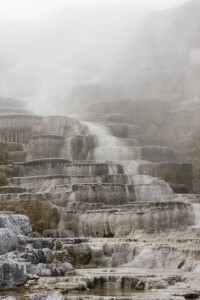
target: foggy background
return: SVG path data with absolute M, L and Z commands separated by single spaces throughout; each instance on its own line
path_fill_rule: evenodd
M 0 52 L 0 96 L 8 96 L 23 99 L 27 101 L 31 110 L 36 113 L 54 114 L 68 112 L 74 99 L 71 92 L 76 86 L 92 84 L 121 84 L 120 73 L 123 78 L 120 68 L 120 57 L 126 54 L 126 50 L 138 34 L 138 29 L 146 14 L 155 10 L 168 9 L 187 2 L 183 0 L 84 0 L 0 0 L 0 39 L 1 43 Z M 119 87 L 119 95 L 124 96 Z

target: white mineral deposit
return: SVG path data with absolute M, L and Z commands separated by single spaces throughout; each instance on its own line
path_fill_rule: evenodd
M 5 0 L 0 0 L 0 38 L 1 42 L 0 57 L 0 300 L 123 300 L 171 300 L 200 299 L 200 85 L 200 0 Z

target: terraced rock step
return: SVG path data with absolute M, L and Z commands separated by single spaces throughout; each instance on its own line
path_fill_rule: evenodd
M 0 136 L 2 141 L 8 142 L 27 143 L 29 140 L 34 131 L 34 126 L 38 126 L 40 123 L 42 118 L 39 116 L 34 115 L 30 114 L 1 114 L 0 117 Z
M 42 175 L 40 176 L 19 177 L 14 177 L 8 178 L 8 181 L 10 186 L 15 185 L 28 188 L 29 192 L 40 192 L 48 190 L 50 186 L 52 188 L 57 186 L 58 185 L 69 185 L 83 183 L 89 183 L 93 184 L 94 183 L 101 183 L 102 181 L 102 177 L 100 176 L 76 176 L 56 175 Z
M 120 53 L 115 52 L 107 68 L 99 68 L 103 55 L 92 57 L 88 72 L 80 69 L 87 67 L 83 56 L 78 63 L 79 70 L 75 77 L 81 84 L 70 89 L 70 79 L 61 96 L 62 79 L 59 85 L 58 95 L 50 95 L 54 88 L 40 100 L 50 99 L 52 106 L 55 99 L 59 99 L 59 109 L 63 114 L 73 112 L 71 116 L 63 115 L 44 116 L 34 115 L 28 108 L 29 102 L 28 88 L 24 91 L 20 82 L 15 83 L 12 77 L 12 62 L 3 64 L 3 69 L 8 70 L 3 78 L 2 90 L 26 96 L 24 101 L 0 96 L 0 300 L 29 300 L 104 299 L 173 300 L 200 299 L 200 127 L 199 45 L 200 5 L 199 0 L 192 0 L 181 7 L 149 14 L 131 41 L 120 47 Z M 42 73 L 36 85 L 31 86 L 30 91 L 34 94 L 41 78 Z M 13 86 L 6 90 L 7 79 Z M 93 79 L 103 81 L 105 84 L 95 83 Z
M 115 114 L 97 113 L 81 113 L 83 114 L 78 114 L 72 115 L 76 118 L 81 121 L 104 123 L 118 123 L 125 124 L 134 125 L 134 118 L 133 120 L 130 116 L 121 114 Z
M 0 194 L 13 194 L 26 193 L 27 190 L 28 189 L 17 186 L 1 186 L 0 189 Z
M 121 146 L 107 146 L 105 147 L 95 147 L 94 150 L 89 153 L 89 159 L 99 161 L 107 161 L 111 160 L 115 161 L 120 160 L 118 161 L 129 160 L 143 160 L 155 162 L 164 161 L 175 161 L 176 159 L 175 152 L 170 149 L 166 147 L 152 146 L 141 147 Z
M 199 127 L 199 109 L 193 119 L 184 123 L 187 105 L 183 103 L 173 103 L 160 99 L 149 98 L 141 100 L 121 99 L 91 103 L 72 116 L 38 116 L 23 112 L 23 105 L 17 102 L 15 107 L 11 99 L 8 110 L 0 106 L 0 213 L 0 298 L 13 295 L 9 288 L 16 288 L 16 299 L 38 300 L 54 299 L 58 300 L 71 299 L 139 299 L 180 300 L 200 297 L 199 281 L 200 263 L 200 196 L 193 187 L 197 188 L 199 175 L 198 158 L 198 150 L 190 150 L 192 131 L 197 132 Z M 193 166 L 188 159 L 192 156 L 197 165 L 194 173 L 195 185 L 193 185 Z M 179 138 L 180 124 L 183 130 Z M 32 234 L 29 218 L 32 226 Z
M 81 233 L 87 236 L 106 237 L 133 235 L 135 230 L 140 229 L 147 229 L 178 228 L 190 226 L 195 223 L 194 218 L 194 214 L 191 206 L 187 206 L 182 203 L 168 203 L 163 202 L 162 204 L 160 203 L 154 204 L 152 203 L 148 206 L 140 204 L 136 207 L 130 208 L 130 206 L 126 207 L 122 206 L 121 208 L 115 209 L 114 207 L 108 208 L 92 211 L 87 211 L 81 215 L 79 222 L 80 222 Z M 126 217 L 125 221 L 124 219 L 125 215 Z
M 41 157 L 52 158 L 58 157 L 63 158 L 65 158 L 64 153 L 64 147 L 65 137 L 60 135 L 46 135 L 42 134 L 44 135 L 39 135 L 31 137 L 28 146 L 27 152 L 27 156 L 26 160 L 31 161 L 31 160 L 40 159 Z
M 92 184 L 96 183 L 109 184 L 133 185 L 149 185 L 155 183 L 162 183 L 165 185 L 162 181 L 147 175 L 138 175 L 134 176 L 122 174 L 110 175 L 102 175 L 97 176 L 93 175 L 78 176 L 72 175 L 74 176 L 60 175 L 56 174 L 54 175 L 48 175 L 21 177 L 10 177 L 7 179 L 10 186 L 14 185 L 18 185 L 22 187 L 35 188 L 40 188 L 44 185 L 51 186 L 54 184 L 58 185 L 65 184 L 69 185 L 78 184 Z
M 64 299 L 90 299 L 101 299 L 102 295 L 106 299 L 125 299 L 158 299 L 166 299 L 168 298 L 176 300 L 177 298 L 182 299 L 186 299 L 187 295 L 196 295 L 198 298 L 199 290 L 197 287 L 197 277 L 190 278 L 191 282 L 195 283 L 192 288 L 187 288 L 187 283 L 181 282 L 183 279 L 179 272 L 171 270 L 162 272 L 161 270 L 154 270 L 154 272 L 147 272 L 143 273 L 138 270 L 130 273 L 130 269 L 120 269 L 120 273 L 113 269 L 104 269 L 97 271 L 97 269 L 90 270 L 77 270 L 77 276 L 72 276 L 70 278 L 53 278 L 49 280 L 41 279 L 37 282 L 36 288 L 38 289 L 42 286 L 48 289 L 51 286 L 53 290 L 60 290 L 65 293 L 67 291 L 67 295 Z M 74 293 L 73 290 L 78 290 L 79 292 Z M 91 287 L 89 291 L 87 291 L 87 287 Z M 168 286 L 168 290 L 166 292 L 166 286 Z M 153 292 L 149 291 L 153 288 Z M 116 296 L 121 294 L 123 296 Z
M 191 163 L 188 163 L 180 164 L 176 162 L 168 162 L 152 163 L 146 162 L 148 163 L 143 163 L 139 165 L 139 174 L 144 175 L 149 175 L 155 177 L 160 177 L 167 181 L 168 182 L 176 184 L 182 184 L 186 185 L 191 191 L 193 184 L 193 168 Z
M 17 163 L 13 165 L 5 167 L 4 171 L 8 173 L 9 176 L 11 171 L 12 172 L 11 176 L 14 177 L 29 176 L 52 175 L 84 176 L 91 175 L 97 176 L 107 174 L 123 174 L 123 168 L 120 164 L 110 163 L 88 162 L 69 162 L 67 159 L 53 158 L 50 159 L 43 159 L 30 161 L 22 163 Z

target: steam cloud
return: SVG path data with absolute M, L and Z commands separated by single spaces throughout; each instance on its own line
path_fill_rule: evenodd
M 29 107 L 33 112 L 49 114 L 63 113 L 63 106 L 66 113 L 70 111 L 71 95 L 71 90 L 77 86 L 91 84 L 117 84 L 117 76 L 112 80 L 109 73 L 124 51 L 129 43 L 134 40 L 135 33 L 145 14 L 155 9 L 168 8 L 185 2 L 184 0 L 176 1 L 167 0 L 135 1 L 110 0 L 106 1 L 94 0 L 87 0 L 83 1 L 77 0 L 50 1 L 26 0 L 9 0 L 0 2 L 0 38 L 1 42 L 0 57 L 0 95 L 24 99 L 29 103 Z

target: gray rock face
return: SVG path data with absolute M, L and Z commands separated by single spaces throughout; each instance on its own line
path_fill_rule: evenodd
M 25 284 L 25 283 L 27 279 L 26 268 L 24 264 L 13 261 L 7 260 L 8 261 L 0 262 L 0 290 L 1 288 L 18 286 Z
M 18 246 L 18 240 L 17 236 L 11 229 L 7 228 L 0 228 L 0 254 L 4 254 L 8 252 L 16 250 Z
M 0 214 L 0 228 L 8 228 L 12 230 L 15 234 L 20 235 L 31 236 L 32 230 L 32 229 L 29 218 L 27 216 L 23 215 L 4 215 Z
M 42 249 L 34 249 L 28 250 L 26 254 L 25 253 L 24 258 L 27 258 L 25 259 L 33 264 L 46 263 L 51 263 L 53 259 L 53 257 L 52 253 L 49 248 L 46 248 Z
M 45 239 L 39 238 L 41 239 L 34 239 L 33 242 L 33 248 L 38 249 L 47 248 L 52 250 L 54 247 L 54 240 L 52 239 Z
M 18 255 L 20 251 L 24 250 L 26 246 L 28 241 L 28 237 L 30 238 L 32 231 L 29 218 L 23 215 L 11 215 L 1 214 L 0 217 L 0 290 L 6 288 L 11 288 L 25 284 L 27 280 L 27 264 L 20 259 Z
M 67 254 L 62 260 L 58 260 L 62 257 L 58 254 L 54 256 L 53 252 L 55 244 L 53 239 L 37 238 L 33 239 L 30 235 L 31 231 L 30 222 L 28 217 L 21 215 L 1 215 L 1 225 L 6 228 L 0 228 L 0 241 L 1 239 L 0 248 L 0 291 L 6 288 L 15 288 L 25 284 L 29 278 L 30 279 L 34 280 L 40 277 L 59 277 L 64 276 L 65 272 L 73 271 L 73 266 L 68 262 L 68 258 Z M 80 243 L 85 240 L 83 239 L 69 240 L 71 244 Z M 63 242 L 60 241 L 60 247 L 57 242 L 56 248 L 61 248 Z M 57 263 L 53 263 L 54 257 Z M 84 253 L 82 256 L 82 260 L 84 260 Z M 20 233 L 28 234 L 27 236 Z
M 64 269 L 69 270 L 73 270 L 73 265 L 70 263 L 66 263 L 68 262 L 64 263 L 63 264 Z
M 36 274 L 38 276 L 42 277 L 59 276 L 63 276 L 65 272 L 65 266 L 60 266 L 60 267 L 53 264 L 50 265 L 46 264 L 40 263 L 36 265 L 33 265 L 31 268 L 31 273 Z M 72 269 L 73 271 L 73 266 Z

